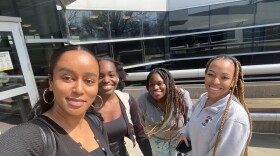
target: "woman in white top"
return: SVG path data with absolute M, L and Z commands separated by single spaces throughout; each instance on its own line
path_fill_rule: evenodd
M 208 61 L 205 72 L 205 87 L 207 91 L 198 101 L 194 106 L 192 110 L 192 115 L 188 124 L 181 131 L 180 140 L 184 140 L 188 146 L 187 139 L 191 141 L 192 150 L 190 153 L 194 156 L 239 156 L 248 154 L 248 145 L 251 137 L 252 127 L 250 114 L 244 100 L 244 83 L 242 70 L 239 61 L 233 57 L 225 55 L 218 55 Z

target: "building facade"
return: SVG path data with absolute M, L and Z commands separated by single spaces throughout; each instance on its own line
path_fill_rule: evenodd
M 41 82 L 46 80 L 49 60 L 54 50 L 67 44 L 81 44 L 92 50 L 97 57 L 108 56 L 124 63 L 125 68 L 128 73 L 148 71 L 158 66 L 173 70 L 204 68 L 209 58 L 219 54 L 228 54 L 236 56 L 243 65 L 280 64 L 280 0 L 207 0 L 161 0 L 108 0 L 104 1 L 96 0 L 0 0 L 0 16 L 18 17 L 22 19 L 21 25 L 26 46 L 37 86 L 41 91 L 46 86 L 41 86 Z M 32 106 L 29 94 L 17 94 L 20 95 L 0 99 L 0 132 L 5 129 L 3 125 L 20 123 L 27 114 Z M 24 74 L 18 62 L 19 58 L 16 54 L 15 44 L 12 33 L 0 30 L 0 52 L 10 53 L 12 62 L 16 70 L 12 70 L 5 72 L 0 71 L 0 89 L 3 94 L 3 85 L 5 75 L 16 75 L 12 83 L 19 88 L 26 84 L 22 79 Z M 279 79 L 279 73 L 262 76 L 252 75 L 244 77 L 248 80 Z M 177 79 L 176 82 L 202 82 L 201 78 L 193 79 Z
M 212 56 L 223 53 L 234 55 L 241 61 L 242 65 L 271 64 L 280 62 L 280 46 L 279 42 L 280 36 L 280 24 L 279 11 L 280 1 L 276 0 L 212 0 L 207 2 L 200 0 L 194 2 L 190 0 L 156 0 L 152 2 L 147 0 L 137 0 L 133 1 L 125 0 L 121 0 L 117 2 L 112 0 L 101 2 L 97 0 L 2 0 L 0 3 L 0 15 L 5 16 L 22 17 L 22 26 L 33 70 L 35 76 L 46 76 L 49 57 L 53 50 L 66 44 L 82 44 L 90 49 L 98 56 L 110 56 L 119 61 L 124 63 L 127 72 L 147 71 L 156 66 L 162 66 L 171 70 L 203 68 L 207 60 Z M 3 39 L 6 35 L 1 35 Z

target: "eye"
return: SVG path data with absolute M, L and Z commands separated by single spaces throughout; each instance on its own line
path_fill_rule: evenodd
M 208 73 L 206 74 L 210 77 L 214 77 L 214 74 L 212 73 Z
M 155 86 L 155 84 L 149 84 L 149 87 L 151 87 Z
M 231 79 L 229 77 L 225 76 L 223 76 L 222 79 L 226 80 Z
M 85 82 L 86 84 L 91 85 L 95 82 L 91 79 L 86 79 Z
M 115 74 L 110 74 L 109 76 L 112 78 L 116 77 L 115 76 Z
M 73 81 L 74 80 L 71 76 L 65 75 L 67 76 L 63 76 L 62 79 L 67 82 Z

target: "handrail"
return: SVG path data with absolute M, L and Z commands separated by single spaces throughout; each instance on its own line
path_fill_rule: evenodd
M 242 66 L 243 71 L 245 75 L 249 75 L 266 74 L 273 74 L 280 73 L 280 64 L 269 64 L 265 65 L 258 65 Z M 180 78 L 195 78 L 204 77 L 205 68 L 201 68 L 203 69 L 197 69 L 179 70 L 173 70 L 169 72 L 173 75 L 173 76 L 175 79 Z M 134 81 L 145 80 L 149 72 L 138 72 L 136 73 L 128 73 L 127 80 L 130 81 Z

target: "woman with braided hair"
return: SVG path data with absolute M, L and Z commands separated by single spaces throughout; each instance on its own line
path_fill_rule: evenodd
M 234 57 L 226 55 L 218 55 L 207 62 L 205 73 L 205 87 L 207 92 L 201 96 L 197 103 L 194 106 L 192 110 L 192 117 L 191 117 L 188 125 L 181 130 L 180 140 L 184 140 L 188 146 L 187 139 L 191 141 L 192 150 L 191 153 L 194 156 L 237 156 L 248 155 L 248 145 L 251 137 L 252 129 L 252 124 L 249 111 L 244 100 L 244 83 L 242 70 L 239 61 Z
M 146 80 L 146 88 L 148 92 L 142 94 L 138 99 L 139 106 L 141 111 L 141 115 L 144 123 L 146 133 L 148 134 L 154 156 L 175 156 L 176 154 L 175 145 L 176 147 L 176 141 L 180 133 L 180 129 L 186 124 L 187 119 L 189 115 L 188 111 L 192 105 L 191 99 L 188 91 L 181 88 L 176 87 L 173 78 L 168 70 L 163 68 L 154 68 L 149 74 Z

